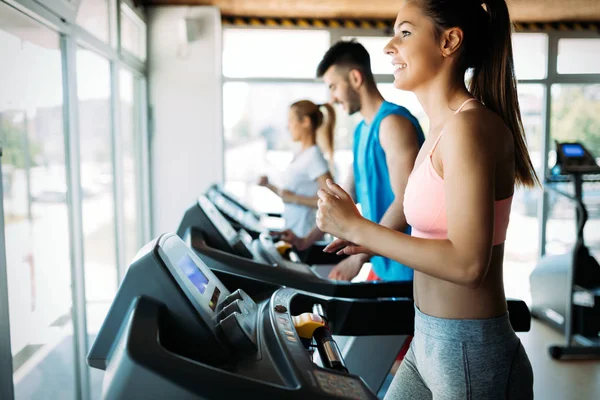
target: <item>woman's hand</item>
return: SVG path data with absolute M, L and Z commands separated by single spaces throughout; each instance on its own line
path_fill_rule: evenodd
M 279 239 L 289 243 L 297 249 L 302 251 L 309 247 L 306 244 L 306 238 L 296 236 L 292 230 L 288 229 L 283 231 L 272 231 L 270 235 L 279 237 Z
M 338 255 L 355 255 L 360 254 L 367 255 L 370 257 L 376 255 L 376 254 L 365 247 L 357 245 L 353 243 L 346 240 L 340 239 L 336 239 L 326 246 L 322 251 L 329 253 L 334 253 L 334 252 Z
M 278 193 L 278 194 L 284 203 L 296 203 L 296 196 L 294 192 L 288 190 L 282 189 L 280 189 Z
M 266 187 L 269 185 L 269 180 L 267 176 L 261 176 L 258 181 L 257 184 L 257 185 L 261 186 Z
M 327 180 L 327 190 L 321 188 L 317 193 L 319 198 L 316 222 L 320 230 L 336 237 L 348 240 L 352 240 L 353 233 L 358 229 L 360 224 L 364 219 L 360 214 L 357 208 L 349 194 L 331 180 Z

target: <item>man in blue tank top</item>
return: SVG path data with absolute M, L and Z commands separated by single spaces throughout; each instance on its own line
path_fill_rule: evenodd
M 330 91 L 332 102 L 341 104 L 348 114 L 360 113 L 363 119 L 357 127 L 354 134 L 353 155 L 353 166 L 349 174 L 348 182 L 343 185 L 361 207 L 362 213 L 365 218 L 391 228 L 410 234 L 410 228 L 406 222 L 403 207 L 404 192 L 408 178 L 413 168 L 419 150 L 424 141 L 423 132 L 416 118 L 405 108 L 385 101 L 377 87 L 371 70 L 370 57 L 366 49 L 360 44 L 354 41 L 339 41 L 327 51 L 317 69 L 317 76 L 324 79 Z M 413 270 L 392 260 L 378 256 L 372 257 L 360 254 L 351 256 L 340 262 L 331 272 L 329 278 L 349 281 L 359 273 L 364 263 L 370 261 L 372 265 L 372 272 L 369 276 L 370 280 L 379 279 L 387 281 L 411 281 L 413 277 Z M 289 234 L 289 241 L 301 250 L 310 246 L 323 235 L 316 227 L 306 238 L 296 238 Z

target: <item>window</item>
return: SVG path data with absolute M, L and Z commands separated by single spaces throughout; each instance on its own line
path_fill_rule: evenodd
M 384 53 L 384 49 L 391 39 L 391 37 L 358 37 L 346 36 L 341 39 L 346 40 L 355 39 L 364 46 L 370 55 L 372 74 L 383 74 L 392 76 L 394 71 L 391 62 L 391 57 Z
M 115 237 L 115 223 L 111 128 L 110 75 L 109 61 L 92 52 L 79 47 L 77 55 L 77 76 L 79 108 L 80 135 L 81 186 L 83 201 L 83 218 L 86 294 L 88 305 L 88 333 L 93 334 L 96 322 L 102 322 L 105 315 L 104 308 L 109 305 L 116 291 L 117 279 Z
M 515 66 L 515 71 L 517 79 L 544 79 L 547 75 L 548 51 L 548 38 L 547 34 L 541 33 L 516 33 L 512 35 L 513 54 Z
M 103 41 L 109 44 L 110 38 L 109 7 L 109 0 L 82 0 L 77 13 L 77 24 L 79 25 Z
M 72 306 L 69 220 L 68 216 L 62 69 L 59 35 L 0 2 L 0 46 L 3 56 L 0 71 L 0 141 L 4 151 L 2 162 L 4 193 L 4 225 L 6 240 L 8 291 L 12 356 L 16 399 L 49 398 L 75 399 L 74 342 L 71 310 Z
M 558 73 L 563 74 L 600 74 L 600 39 L 560 39 L 558 43 L 558 58 L 557 65 Z
M 146 24 L 128 5 L 123 2 L 121 4 L 121 48 L 144 62 L 147 56 L 146 51 Z
M 556 159 L 554 151 L 554 141 L 579 141 L 584 144 L 597 159 L 600 163 L 600 84 L 580 85 L 563 84 L 552 86 L 552 99 L 551 144 L 549 158 L 550 168 Z M 549 201 L 549 210 L 547 226 L 547 239 L 546 250 L 548 254 L 561 254 L 571 249 L 576 237 L 574 204 L 562 197 L 553 193 L 548 195 Z M 586 243 L 592 251 L 600 252 L 600 183 L 584 183 L 583 190 L 583 199 L 588 209 L 589 217 L 584 232 Z M 573 183 L 564 183 L 560 188 L 573 194 Z
M 79 48 L 77 52 L 77 82 L 79 107 L 80 159 L 82 202 L 82 214 L 84 245 L 84 268 L 87 320 L 88 346 L 92 344 L 94 339 L 102 324 L 117 290 L 118 277 L 115 232 L 115 201 L 113 171 L 113 151 L 111 129 L 111 85 L 109 61 L 91 51 Z M 93 393 L 101 393 L 101 380 L 91 379 L 91 388 Z
M 328 31 L 312 30 L 286 30 L 264 29 L 251 30 L 245 29 L 225 29 L 223 35 L 223 75 L 232 78 L 263 77 L 276 78 L 315 78 L 316 69 L 324 54 L 329 48 L 330 35 Z
M 538 224 L 538 206 L 541 192 L 539 188 L 531 189 L 515 188 L 505 249 L 504 262 L 504 279 L 506 296 L 524 300 L 530 302 L 529 276 L 537 263 L 539 235 Z M 541 135 L 543 135 L 544 107 L 544 86 L 537 84 L 520 84 L 518 87 L 519 101 L 522 119 L 530 157 L 540 179 L 543 179 L 542 160 L 540 151 Z
M 140 205 L 142 195 L 141 180 L 142 182 L 141 171 L 142 166 L 141 157 L 141 109 L 142 105 L 141 90 L 141 80 L 129 71 L 123 69 L 120 73 L 120 106 L 122 157 L 123 173 L 124 204 L 123 202 L 125 223 L 125 255 L 127 264 L 133 259 L 139 249 L 143 245 L 142 240 L 141 226 L 143 217 Z

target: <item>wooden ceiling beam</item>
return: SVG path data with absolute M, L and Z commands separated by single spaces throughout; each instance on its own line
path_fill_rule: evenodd
M 137 0 L 148 6 L 177 5 L 209 5 L 219 7 L 224 15 L 229 16 L 286 18 L 311 18 L 328 19 L 332 18 L 347 19 L 392 19 L 396 16 L 399 0 L 254 0 Z M 532 22 L 583 21 L 592 22 L 600 21 L 600 0 L 509 0 L 509 7 L 513 21 Z

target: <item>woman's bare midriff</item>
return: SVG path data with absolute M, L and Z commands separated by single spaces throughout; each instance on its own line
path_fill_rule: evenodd
M 427 315 L 449 319 L 487 319 L 501 316 L 506 314 L 507 308 L 503 284 L 503 266 L 504 244 L 499 244 L 493 248 L 491 260 L 486 276 L 480 286 L 476 288 L 470 288 L 438 279 L 415 271 L 414 276 L 414 296 L 415 302 L 420 311 Z

